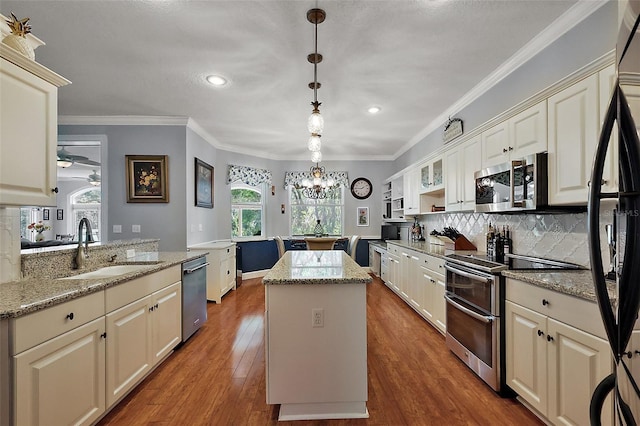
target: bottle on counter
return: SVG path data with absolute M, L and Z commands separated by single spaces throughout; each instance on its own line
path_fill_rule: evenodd
M 505 254 L 509 254 L 512 253 L 512 241 L 510 235 L 510 231 L 508 225 L 506 225 L 504 229 L 504 241 L 503 245 L 504 251 Z M 505 264 L 506 262 L 506 257 L 505 259 Z
M 491 259 L 493 259 L 495 255 L 494 233 L 494 229 L 490 221 L 489 223 L 486 238 L 487 242 L 486 247 L 487 256 Z

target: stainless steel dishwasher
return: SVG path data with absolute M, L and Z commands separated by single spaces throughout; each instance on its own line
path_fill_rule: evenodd
M 202 257 L 182 263 L 182 342 L 184 342 L 196 332 L 199 328 L 207 319 L 206 279 L 206 266 L 210 264 L 206 262 L 206 257 Z

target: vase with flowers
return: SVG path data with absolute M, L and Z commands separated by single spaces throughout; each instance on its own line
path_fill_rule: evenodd
M 35 240 L 36 241 L 43 241 L 44 237 L 43 232 L 46 230 L 50 230 L 52 226 L 46 225 L 41 221 L 38 222 L 35 222 L 30 224 L 27 228 L 32 231 L 36 233 Z

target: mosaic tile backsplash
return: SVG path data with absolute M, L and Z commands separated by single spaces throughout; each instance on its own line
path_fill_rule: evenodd
M 434 229 L 442 231 L 444 227 L 453 227 L 475 244 L 479 251 L 486 251 L 486 233 L 490 222 L 502 231 L 504 225 L 508 225 L 513 243 L 513 253 L 571 262 L 587 267 L 590 265 L 587 235 L 587 213 L 551 214 L 493 214 L 471 213 L 449 213 L 446 214 L 422 215 L 418 220 L 424 227 L 425 234 L 429 234 Z M 604 227 L 608 223 L 607 216 L 602 216 L 601 231 L 601 249 L 603 262 L 606 270 L 609 265 L 609 256 Z

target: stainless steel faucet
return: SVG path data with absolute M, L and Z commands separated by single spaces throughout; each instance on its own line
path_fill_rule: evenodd
M 88 257 L 88 243 L 93 240 L 91 226 L 89 221 L 85 216 L 79 221 L 78 236 L 78 248 L 76 256 L 76 269 L 83 269 L 85 266 L 85 261 Z M 83 248 L 82 244 L 82 229 L 84 224 L 85 226 L 85 244 Z

